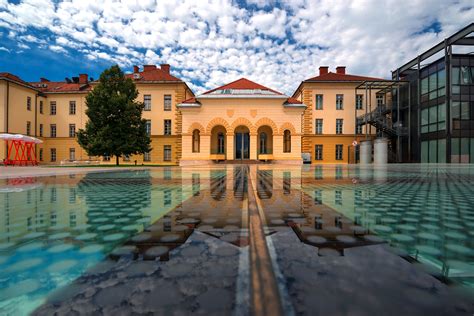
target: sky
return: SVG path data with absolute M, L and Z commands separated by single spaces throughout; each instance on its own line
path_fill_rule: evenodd
M 176 0 L 164 1 L 142 0 L 137 1 L 83 0 L 56 1 L 44 0 L 28 0 L 12 1 L 0 0 L 0 72 L 12 72 L 27 81 L 38 81 L 41 76 L 57 82 L 84 72 L 97 79 L 102 70 L 116 63 L 126 72 L 130 72 L 133 65 L 156 64 L 167 63 L 171 65 L 171 73 L 187 82 L 196 94 L 243 77 L 291 95 L 301 81 L 317 75 L 319 66 L 329 66 L 332 71 L 339 65 L 346 66 L 347 73 L 388 78 L 392 76 L 390 72 L 450 35 L 474 21 L 474 9 L 472 0 L 356 0 L 352 1 L 324 0 L 313 1 L 301 0 L 286 1 L 258 0 L 227 1 L 223 0 Z

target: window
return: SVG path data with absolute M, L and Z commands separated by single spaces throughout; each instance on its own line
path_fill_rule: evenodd
M 69 124 L 69 137 L 74 138 L 76 135 L 76 129 L 75 124 Z
M 43 114 L 43 102 L 44 101 L 40 100 L 39 105 L 39 110 L 40 114 Z
M 336 160 L 342 160 L 343 158 L 343 145 L 341 144 L 337 144 L 336 147 Z
M 290 153 L 291 151 L 291 132 L 289 130 L 285 130 L 284 133 L 284 153 Z
M 129 162 L 130 160 L 130 155 L 124 155 L 123 160 L 124 161 Z
M 343 132 L 343 119 L 336 119 L 336 134 L 342 134 Z
M 29 121 L 27 121 L 26 126 L 26 135 L 30 135 L 31 133 L 31 122 Z
M 420 161 L 423 163 L 444 163 L 446 160 L 446 141 L 447 140 L 443 139 L 424 141 L 421 142 L 421 157 Z M 453 138 L 452 141 L 456 142 L 457 139 Z M 455 160 L 451 162 L 456 162 Z
M 323 108 L 323 95 L 321 94 L 316 94 L 316 103 L 315 101 L 316 106 L 315 109 L 318 110 L 322 110 Z
M 76 102 L 74 101 L 70 101 L 69 104 L 69 114 L 71 115 L 75 115 L 76 113 Z
M 356 125 L 356 134 L 362 134 L 363 132 L 363 130 L 362 125 Z
M 359 110 L 363 108 L 363 95 L 361 94 L 357 94 L 356 97 L 356 109 Z
M 27 110 L 30 111 L 31 111 L 31 97 L 28 96 L 27 99 Z
M 69 148 L 69 160 L 74 161 L 76 159 L 75 156 L 75 148 Z
M 40 148 L 39 151 L 39 160 L 42 161 L 43 161 L 43 148 Z
M 146 152 L 145 151 L 143 160 L 147 162 L 151 161 L 151 156 L 150 152 Z
M 103 161 L 110 161 L 110 159 L 111 159 L 109 155 L 104 155 L 103 157 Z
M 445 130 L 446 126 L 446 107 L 445 103 L 438 105 L 427 108 L 421 110 L 421 133 L 425 133 L 434 132 L 441 130 Z M 453 119 L 460 117 L 460 111 L 459 102 L 452 102 L 452 115 Z
M 144 111 L 151 111 L 151 95 L 144 95 Z
M 171 135 L 171 120 L 167 119 L 168 120 L 164 120 L 164 135 Z
M 164 145 L 164 159 L 162 160 L 167 161 L 171 161 L 172 152 L 171 151 L 171 145 Z
M 55 101 L 51 101 L 50 104 L 50 115 L 56 115 L 56 103 Z
M 376 100 L 377 106 L 383 106 L 385 102 L 384 101 L 384 95 L 378 94 L 376 96 Z
M 193 131 L 193 139 L 192 152 L 195 153 L 199 153 L 200 151 L 200 131 L 196 129 L 196 130 Z
M 55 162 L 56 160 L 56 148 L 51 148 L 50 150 L 51 162 Z
M 343 94 L 336 94 L 336 110 L 342 110 L 343 108 Z
M 43 124 L 39 124 L 39 136 L 42 137 L 43 137 Z
M 164 95 L 164 111 L 171 111 L 172 109 L 172 100 L 171 95 Z
M 56 136 L 56 124 L 51 124 L 50 127 L 50 136 L 51 138 L 55 138 Z
M 316 119 L 315 128 L 315 133 L 318 134 L 323 134 L 323 119 Z
M 221 131 L 219 134 L 218 132 L 218 145 L 217 152 L 219 154 L 224 154 L 225 152 L 225 144 L 224 135 Z
M 315 145 L 315 160 L 323 160 L 323 145 Z
M 146 128 L 146 133 L 149 137 L 151 134 L 151 120 L 146 120 L 145 126 Z
M 265 132 L 261 132 L 263 133 L 260 133 L 260 140 L 259 138 L 260 144 L 260 154 L 267 154 L 267 134 Z

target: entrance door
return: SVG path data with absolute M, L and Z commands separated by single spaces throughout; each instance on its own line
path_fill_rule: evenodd
M 250 154 L 249 151 L 249 146 L 250 140 L 249 133 L 236 133 L 235 136 L 235 159 L 249 159 Z

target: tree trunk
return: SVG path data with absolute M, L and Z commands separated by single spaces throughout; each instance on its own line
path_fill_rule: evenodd
M 119 157 L 117 154 L 116 159 L 116 166 L 119 166 Z

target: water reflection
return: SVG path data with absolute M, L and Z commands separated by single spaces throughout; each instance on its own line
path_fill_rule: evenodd
M 340 314 L 342 310 L 378 314 L 388 306 L 394 311 L 416 314 L 427 312 L 426 305 L 449 314 L 452 310 L 469 311 L 465 302 L 426 272 L 449 284 L 473 286 L 474 168 L 453 166 L 441 168 L 418 166 L 355 167 L 351 166 L 296 166 L 280 168 L 270 165 L 252 166 L 219 166 L 204 168 L 166 168 L 149 171 L 116 172 L 0 181 L 1 233 L 0 276 L 3 282 L 0 289 L 0 311 L 13 314 L 26 314 L 38 307 L 37 314 L 70 313 L 94 314 L 173 313 L 227 314 L 232 313 L 249 314 L 251 301 L 249 248 L 251 244 L 248 215 L 251 180 L 264 225 L 263 230 L 283 297 L 296 314 Z M 420 302 L 410 301 L 412 297 L 421 297 Z

